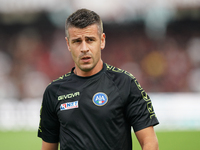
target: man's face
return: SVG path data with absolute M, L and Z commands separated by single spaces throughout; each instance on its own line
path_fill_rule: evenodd
M 100 71 L 99 68 L 102 61 L 101 58 L 101 50 L 104 49 L 105 45 L 105 35 L 104 33 L 100 35 L 100 34 L 98 31 L 98 26 L 95 24 L 94 24 L 82 29 L 74 27 L 70 27 L 68 30 L 69 35 L 69 39 L 66 38 L 67 43 L 69 51 L 70 51 L 73 59 L 75 63 L 76 71 L 79 72 L 85 73 L 90 72 L 95 72 L 92 70 Z

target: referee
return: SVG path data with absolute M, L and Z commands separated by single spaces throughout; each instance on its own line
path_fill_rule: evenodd
M 68 17 L 66 24 L 66 41 L 69 50 L 75 63 L 75 67 L 68 73 L 53 81 L 46 89 L 43 96 L 40 118 L 40 123 L 38 131 L 38 137 L 42 138 L 42 150 L 58 150 L 58 146 L 60 143 L 60 150 L 132 150 L 131 127 L 132 127 L 143 150 L 158 150 L 158 141 L 153 127 L 159 123 L 154 112 L 152 104 L 150 99 L 143 89 L 132 74 L 103 62 L 101 58 L 101 50 L 103 50 L 105 46 L 105 33 L 103 33 L 103 25 L 99 15 L 92 11 L 85 9 L 79 9 Z

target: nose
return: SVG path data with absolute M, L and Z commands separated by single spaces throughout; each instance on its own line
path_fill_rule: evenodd
M 81 44 L 81 52 L 83 52 L 84 53 L 89 51 L 89 49 L 87 44 L 84 40 Z

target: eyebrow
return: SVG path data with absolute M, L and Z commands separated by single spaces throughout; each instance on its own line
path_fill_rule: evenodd
M 84 38 L 89 39 L 94 39 L 95 40 L 97 38 L 93 36 L 89 37 L 87 36 Z
M 86 36 L 85 39 L 96 39 L 96 37 L 92 36 Z M 70 41 L 74 42 L 72 41 L 82 40 L 80 37 L 78 38 L 73 39 Z
M 78 38 L 70 40 L 73 42 L 79 40 L 81 40 L 81 38 Z

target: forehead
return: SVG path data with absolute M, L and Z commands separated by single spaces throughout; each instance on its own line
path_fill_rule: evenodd
M 84 28 L 80 29 L 82 28 L 70 27 L 68 30 L 70 40 L 71 39 L 73 39 L 85 37 L 95 37 L 99 36 L 98 28 L 99 27 L 95 24 L 91 25 L 86 27 L 87 28 Z

